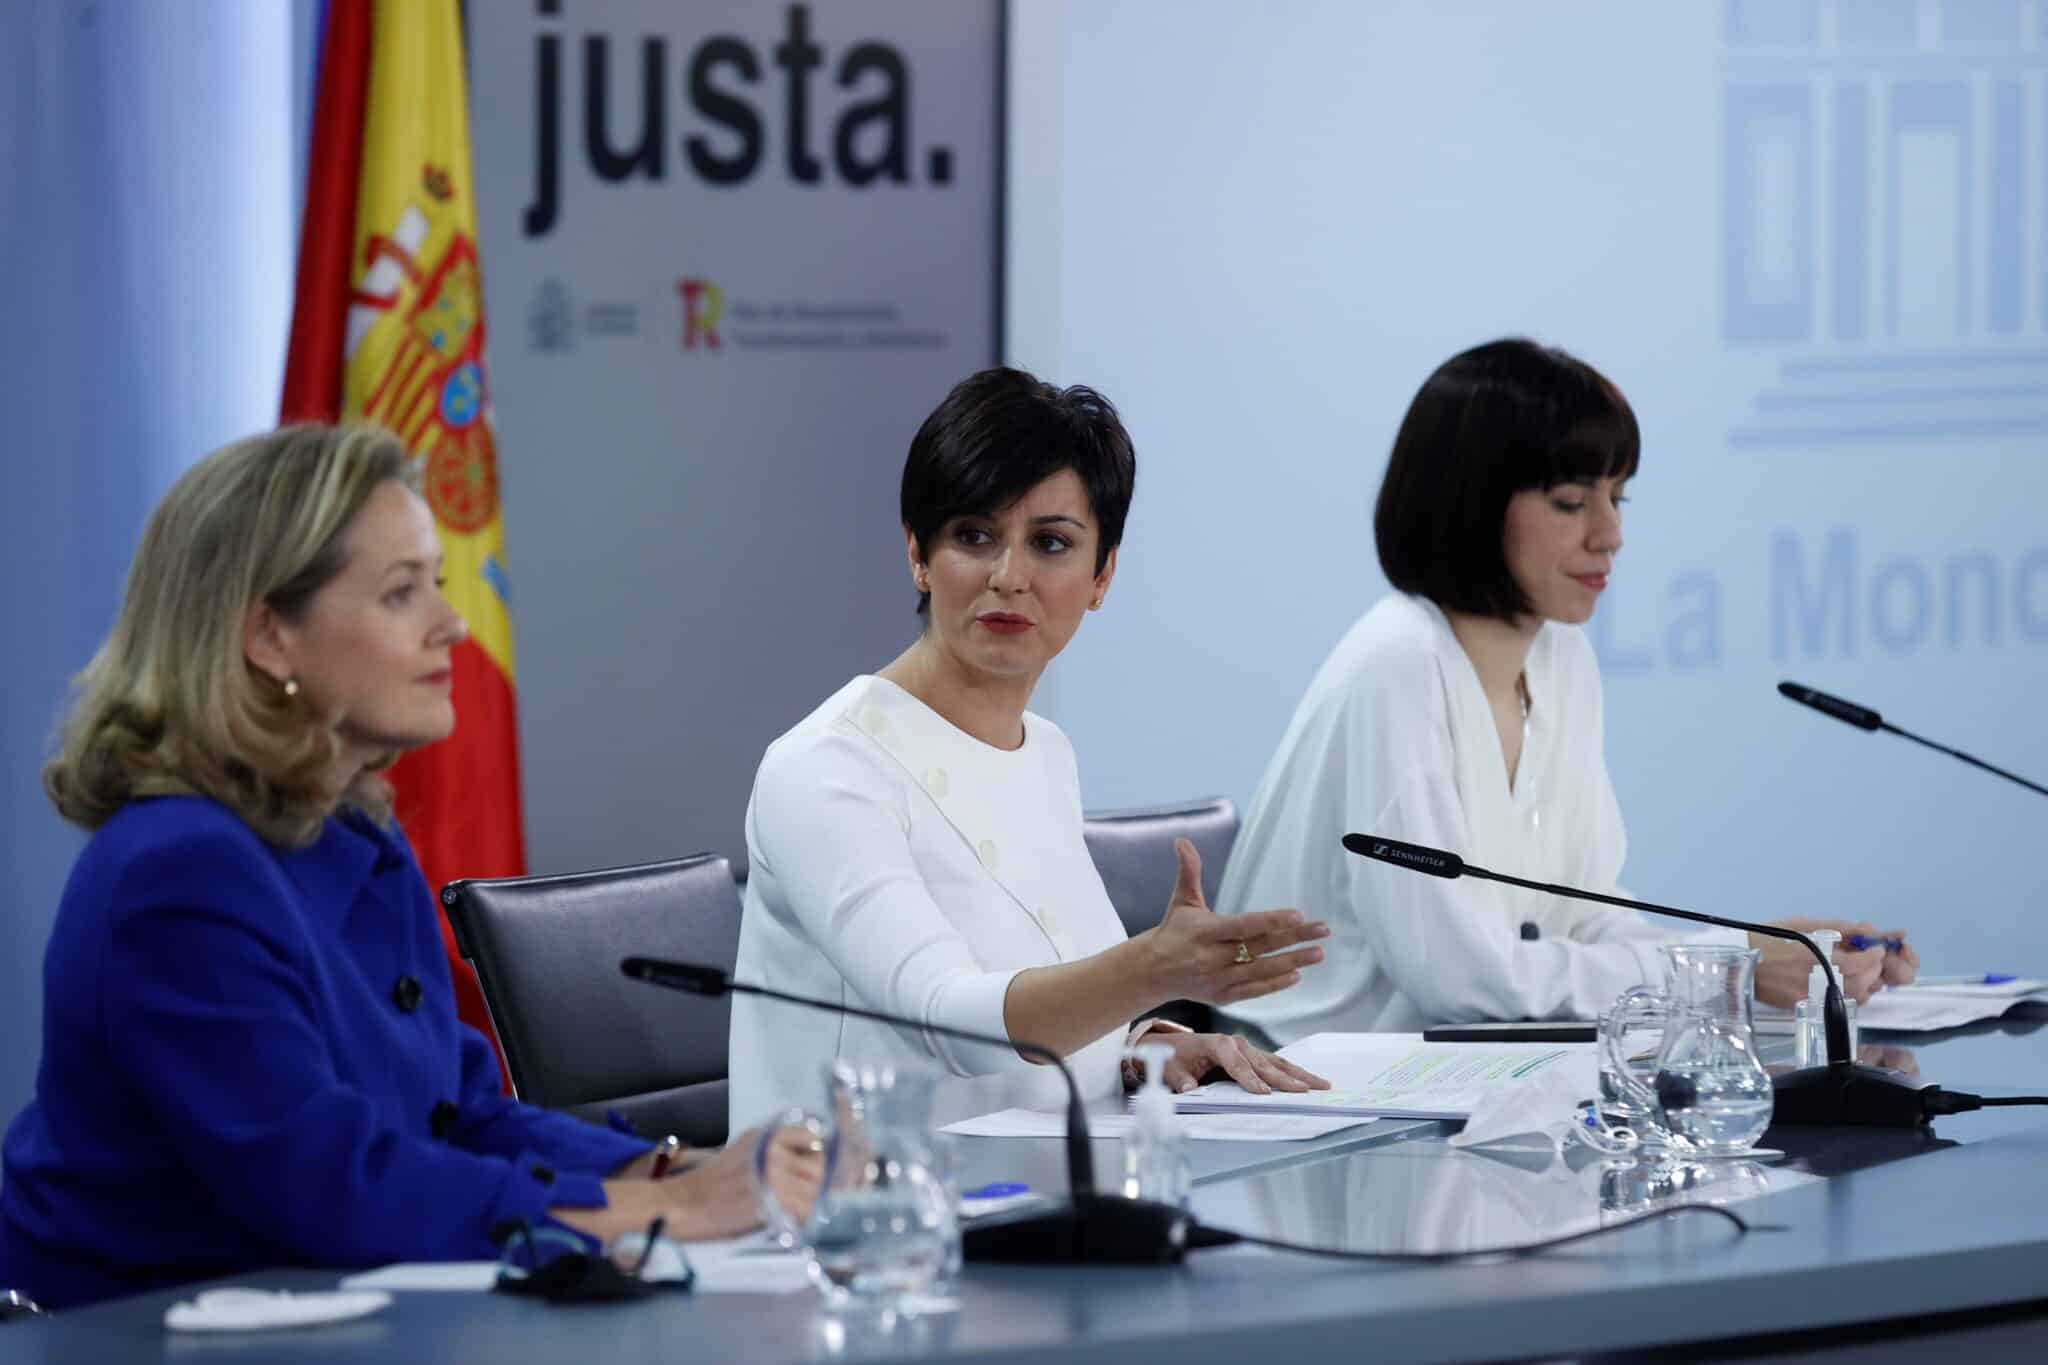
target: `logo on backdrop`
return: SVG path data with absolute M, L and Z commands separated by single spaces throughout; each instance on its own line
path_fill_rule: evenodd
M 2026 91 L 2048 71 L 2048 31 L 2027 31 L 2025 5 L 1977 0 L 1724 0 L 1721 239 L 1721 368 L 1737 415 L 1726 435 L 1732 449 L 1778 455 L 1832 454 L 1875 479 L 1881 468 L 1853 461 L 1890 455 L 1935 461 L 1992 448 L 2038 452 L 2048 418 L 2048 215 L 2027 209 L 2048 137 L 2048 109 Z M 1844 659 L 2048 643 L 2048 545 L 1876 547 L 1857 525 L 1779 529 L 1770 536 L 1763 612 L 1774 660 Z M 1624 629 L 1607 608 L 1588 631 L 1612 675 L 1714 668 L 1723 658 L 1722 579 L 1698 569 L 1671 577 L 1663 592 L 1661 630 Z
M 543 280 L 536 290 L 527 312 L 529 350 L 538 352 L 561 353 L 574 349 L 574 317 L 566 285 L 559 277 L 550 277 Z
M 1731 349 L 1776 362 L 1729 438 L 1738 447 L 1801 447 L 2048 431 L 2048 285 L 2035 275 L 2048 243 L 2043 214 L 2027 214 L 2028 188 L 2048 139 L 2048 113 L 2025 93 L 2048 67 L 2048 34 L 2024 34 L 2022 5 L 1953 0 L 1927 5 L 1857 3 L 1853 0 L 1727 0 L 1724 66 L 1723 339 Z
M 680 346 L 684 352 L 735 350 L 770 351 L 939 350 L 952 344 L 951 332 L 942 328 L 917 326 L 907 321 L 902 305 L 885 300 L 843 300 L 730 296 L 716 282 L 690 275 L 677 281 L 681 320 Z
M 911 142 L 911 69 L 901 49 L 876 38 L 854 41 L 835 54 L 812 40 L 810 5 L 788 4 L 780 40 L 723 33 L 696 40 L 643 36 L 638 51 L 613 62 L 612 37 L 599 31 L 580 35 L 581 61 L 567 63 L 580 77 L 580 90 L 565 92 L 564 35 L 559 29 L 560 0 L 542 0 L 536 19 L 532 190 L 522 218 L 526 237 L 547 236 L 566 210 L 562 169 L 564 96 L 569 93 L 582 118 L 571 145 L 582 148 L 587 168 L 601 187 L 666 180 L 672 148 L 680 148 L 687 173 L 702 184 L 733 187 L 774 166 L 792 183 L 817 186 L 835 179 L 847 188 L 951 184 L 954 151 L 939 143 L 924 147 L 920 178 Z M 685 135 L 676 141 L 670 129 L 670 89 L 686 90 Z M 781 97 L 754 102 L 753 91 L 768 66 L 780 69 Z M 667 61 L 671 49 L 688 54 L 678 74 Z M 611 110 L 638 110 L 614 128 Z M 831 77 L 813 82 L 814 74 L 829 67 Z
M 528 348 L 531 352 L 560 354 L 574 351 L 578 334 L 591 338 L 638 336 L 640 331 L 640 305 L 624 300 L 592 302 L 582 308 L 580 321 L 567 284 L 558 276 L 549 276 L 537 286 L 527 309 Z
M 723 346 L 716 327 L 723 313 L 723 292 L 713 283 L 699 278 L 684 278 L 677 283 L 682 302 L 683 322 L 682 348 L 687 351 L 697 349 L 700 344 L 714 351 Z

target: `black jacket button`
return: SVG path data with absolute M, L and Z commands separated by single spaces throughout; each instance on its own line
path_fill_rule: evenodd
M 460 1117 L 459 1106 L 451 1100 L 443 1099 L 434 1106 L 430 1113 L 430 1132 L 432 1137 L 438 1140 L 447 1137 L 454 1129 Z
M 529 1167 L 529 1172 L 536 1181 L 543 1185 L 551 1185 L 555 1180 L 556 1176 L 552 1168 L 545 1164 L 537 1162 Z
M 409 1013 L 416 1011 L 423 996 L 423 987 L 416 977 L 409 974 L 400 976 L 394 986 L 391 997 L 394 1003 L 401 1011 Z

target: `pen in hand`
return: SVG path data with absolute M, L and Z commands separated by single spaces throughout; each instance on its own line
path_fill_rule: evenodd
M 1882 947 L 1892 953 L 1904 948 L 1904 939 L 1858 934 L 1850 934 L 1843 939 L 1843 946 L 1851 950 L 1861 951 L 1876 947 Z

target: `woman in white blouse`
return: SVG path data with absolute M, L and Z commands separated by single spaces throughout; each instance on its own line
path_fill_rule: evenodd
M 1662 944 L 1744 936 L 1468 879 L 1445 881 L 1344 854 L 1338 840 L 1355 829 L 1446 849 L 1498 872 L 1614 893 L 1627 847 L 1619 808 L 1605 767 L 1601 687 L 1594 653 L 1578 626 L 1591 617 L 1622 544 L 1621 504 L 1640 457 L 1638 424 L 1620 391 L 1583 361 L 1525 340 L 1501 340 L 1453 356 L 1423 384 L 1396 435 L 1373 523 L 1381 565 L 1395 590 L 1355 623 L 1310 684 L 1255 794 L 1218 895 L 1222 909 L 1275 902 L 1306 907 L 1331 919 L 1330 965 L 1296 991 L 1229 1009 L 1282 1043 L 1323 1030 L 1413 1030 L 1429 1023 L 1595 1016 L 1631 985 L 1663 979 Z M 1799 944 L 1759 937 L 1758 997 L 1782 1005 L 1802 996 L 1811 958 Z M 1862 1001 L 1882 982 L 1910 981 L 1918 956 L 1879 948 L 1837 954 L 1846 989 Z M 1785 919 L 1792 926 L 1877 934 L 1870 925 Z
M 1326 927 L 1290 909 L 1219 918 L 1203 904 L 1198 856 L 1182 841 L 1179 883 L 1161 925 L 1128 939 L 1085 848 L 1075 755 L 1060 729 L 1025 709 L 1039 676 L 1109 589 L 1136 470 L 1131 443 L 1109 402 L 1087 388 L 1057 390 L 1013 369 L 989 369 L 958 384 L 918 431 L 904 468 L 900 512 L 924 633 L 880 673 L 854 679 L 767 749 L 745 818 L 750 863 L 736 973 L 741 979 L 1057 1049 L 1091 1098 L 1118 1090 L 1132 1021 L 1173 998 L 1233 1005 L 1291 987 L 1319 959 Z M 1063 1098 L 1059 1077 L 1006 1047 L 978 1046 L 849 1018 L 836 1020 L 742 995 L 732 1002 L 729 1103 L 735 1127 L 793 1104 L 817 1105 L 825 1065 L 836 1057 L 943 1068 L 935 1122 Z M 1166 1082 L 1184 1090 L 1215 1068 L 1253 1091 L 1301 1091 L 1327 1083 L 1238 1039 L 1140 1022 L 1176 1049 Z

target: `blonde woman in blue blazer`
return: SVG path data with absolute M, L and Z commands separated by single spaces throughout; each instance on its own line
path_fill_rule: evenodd
M 395 1261 L 488 1258 L 507 1224 L 551 1224 L 600 1242 L 664 1218 L 670 1236 L 722 1236 L 756 1221 L 742 1142 L 671 1179 L 651 1181 L 650 1144 L 504 1098 L 489 1043 L 458 1021 L 432 897 L 404 837 L 391 825 L 382 765 L 451 731 L 450 650 L 465 628 L 441 592 L 433 518 L 409 482 L 404 450 L 383 432 L 300 426 L 223 448 L 184 474 L 150 518 L 113 631 L 81 679 L 81 696 L 44 782 L 60 813 L 93 832 L 64 892 L 46 957 L 43 1050 L 36 1095 L 0 1146 L 0 1282 L 54 1308 L 267 1266 L 365 1267 Z M 816 1184 L 815 1161 L 778 1144 L 772 1178 L 800 1202 Z

